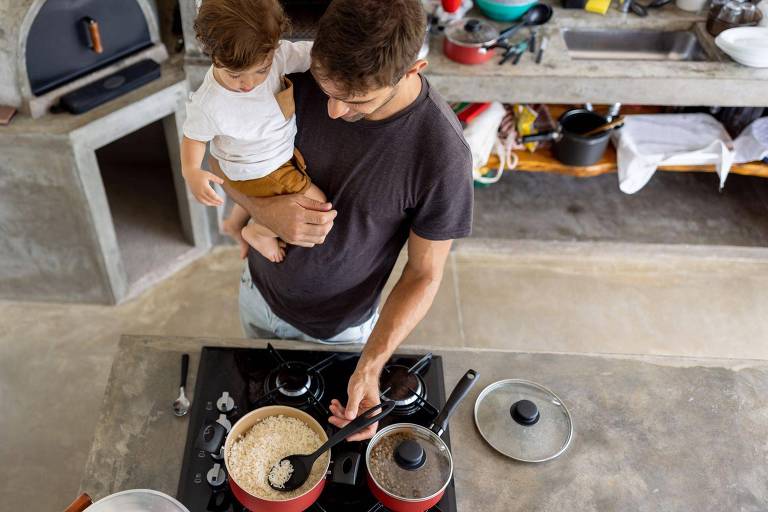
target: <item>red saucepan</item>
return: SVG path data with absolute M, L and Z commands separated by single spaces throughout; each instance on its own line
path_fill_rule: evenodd
M 372 438 L 366 451 L 366 463 L 368 474 L 368 484 L 372 493 L 385 507 L 394 512 L 425 512 L 439 502 L 452 478 L 453 468 L 453 461 L 449 448 L 441 436 L 446 428 L 450 418 L 477 380 L 478 374 L 473 370 L 469 370 L 458 383 L 430 428 L 410 423 L 393 424 L 381 430 Z
M 324 464 L 321 478 L 313 484 L 301 495 L 281 500 L 268 499 L 253 495 L 241 487 L 232 476 L 229 458 L 230 450 L 234 442 L 250 429 L 253 425 L 270 416 L 282 415 L 299 419 L 316 432 L 324 443 L 330 440 L 321 425 L 308 414 L 296 408 L 285 406 L 266 406 L 254 410 L 244 416 L 234 424 L 223 445 L 224 462 L 229 478 L 222 473 L 221 478 L 228 478 L 232 492 L 242 505 L 252 512 L 301 512 L 307 509 L 320 497 L 326 482 L 325 476 L 330 466 L 330 456 L 323 461 L 322 457 L 316 462 Z M 334 435 L 330 441 L 342 440 L 370 425 L 381 420 L 394 409 L 394 402 L 385 402 L 366 411 Z M 204 427 L 201 448 L 211 453 L 220 453 L 223 438 L 226 433 L 219 423 Z M 336 459 L 334 466 L 343 465 L 343 461 Z M 340 473 L 341 468 L 334 467 L 334 473 Z M 382 409 L 378 414 L 373 414 L 377 409 Z
M 452 60 L 464 64 L 481 64 L 493 58 L 495 45 L 503 36 L 493 26 L 478 19 L 460 19 L 451 23 L 446 27 L 443 48 L 445 55 Z

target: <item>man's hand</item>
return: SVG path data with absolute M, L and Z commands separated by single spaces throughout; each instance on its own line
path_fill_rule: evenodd
M 210 185 L 210 181 L 220 184 L 224 183 L 223 179 L 209 172 L 199 169 L 186 169 L 183 173 L 186 182 L 195 198 L 201 203 L 208 206 L 220 206 L 224 204 L 223 200 L 213 189 Z
M 291 194 L 271 197 L 254 199 L 258 206 L 257 210 L 258 216 L 254 216 L 259 223 L 267 227 L 277 234 L 279 238 L 290 244 L 305 247 L 312 247 L 324 242 L 325 238 L 332 228 L 337 213 L 328 202 L 324 203 L 307 197 L 302 194 Z
M 344 427 L 352 420 L 356 418 L 359 412 L 364 411 L 380 403 L 379 380 L 378 373 L 360 371 L 356 370 L 351 377 L 348 386 L 348 401 L 345 408 L 337 399 L 331 400 L 330 411 L 334 415 L 328 419 L 330 423 L 340 428 Z M 360 441 L 369 439 L 377 432 L 378 422 L 349 437 L 347 441 Z

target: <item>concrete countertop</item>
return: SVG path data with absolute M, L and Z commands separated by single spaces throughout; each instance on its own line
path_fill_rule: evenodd
M 450 389 L 470 366 L 480 372 L 480 381 L 451 421 L 451 436 L 456 466 L 458 509 L 462 512 L 483 511 L 684 511 L 765 510 L 768 505 L 768 407 L 763 399 L 768 393 L 768 364 L 759 361 L 707 360 L 661 357 L 622 357 L 510 352 L 470 349 L 430 349 L 443 357 L 446 383 Z M 189 419 L 173 417 L 170 405 L 177 392 L 180 353 L 191 353 L 189 390 L 194 390 L 200 347 L 205 345 L 264 347 L 261 341 L 124 336 L 114 362 L 81 488 L 96 498 L 128 488 L 151 488 L 175 495 Z M 551 388 L 564 400 L 574 418 L 575 434 L 571 447 L 559 458 L 543 464 L 521 464 L 497 454 L 481 438 L 473 424 L 473 404 L 480 391 L 493 381 L 512 377 L 532 379 Z M 276 347 L 327 350 L 334 348 L 291 342 L 276 342 Z M 411 347 L 401 352 L 425 352 L 427 348 Z
M 737 64 L 715 47 L 712 37 L 705 31 L 705 15 L 682 11 L 673 5 L 651 10 L 645 19 L 631 13 L 621 13 L 613 5 L 605 16 L 576 9 L 562 9 L 556 3 L 552 20 L 539 29 L 539 36 L 546 35 L 550 39 L 541 65 L 536 65 L 531 53 L 527 53 L 516 67 L 511 64 L 498 65 L 499 57 L 484 64 L 471 66 L 455 63 L 443 55 L 443 36 L 434 36 L 428 58 L 429 64 L 426 73 L 433 85 L 450 101 L 481 101 L 571 103 L 610 103 L 675 105 L 766 106 L 768 101 L 768 69 L 751 68 Z M 563 28 L 664 30 L 693 30 L 712 60 L 704 62 L 577 60 L 570 58 L 561 32 Z M 513 41 L 528 37 L 528 30 L 522 30 Z M 470 16 L 482 16 L 478 10 Z M 495 23 L 500 28 L 510 25 Z

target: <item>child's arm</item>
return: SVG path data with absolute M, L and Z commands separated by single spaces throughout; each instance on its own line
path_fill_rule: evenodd
M 210 181 L 220 184 L 224 183 L 223 179 L 211 173 L 201 169 L 201 164 L 205 155 L 206 143 L 183 136 L 181 146 L 181 155 L 182 173 L 185 180 L 195 198 L 202 204 L 210 206 L 219 206 L 223 205 L 223 200 L 213 189 L 210 185 Z

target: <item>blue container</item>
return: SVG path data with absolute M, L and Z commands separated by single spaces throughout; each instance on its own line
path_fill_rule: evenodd
M 513 5 L 507 4 L 497 0 L 475 0 L 475 4 L 482 10 L 485 15 L 494 20 L 501 21 L 512 21 L 520 19 L 530 8 L 538 2 L 538 0 L 525 1 L 522 3 L 518 3 Z

